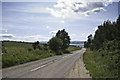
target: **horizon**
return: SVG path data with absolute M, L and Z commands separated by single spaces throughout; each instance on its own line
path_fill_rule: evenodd
M 73 2 L 67 4 L 67 6 L 61 3 L 59 3 L 60 0 L 53 2 L 10 2 L 2 2 L 2 28 L 0 28 L 0 30 L 2 33 L 1 35 L 0 33 L 1 40 L 11 40 L 28 42 L 43 41 L 47 41 L 54 36 L 58 30 L 65 29 L 68 33 L 72 41 L 87 41 L 87 37 L 90 33 L 91 34 L 94 36 L 96 29 L 97 31 L 97 26 L 101 25 L 104 21 L 109 20 L 113 22 L 114 20 L 115 22 L 118 17 L 118 2 L 109 2 L 103 3 L 105 2 L 100 2 L 88 3 L 90 4 L 86 6 L 88 7 L 83 7 L 86 5 L 82 4 L 80 7 L 80 4 L 76 3 L 73 4 L 81 9 L 74 8 L 74 6 L 70 7 Z M 62 7 L 66 7 L 65 9 Z M 65 2 L 64 2 L 65 4 L 67 3 Z
M 13 42 L 11 41 L 16 42 L 26 42 L 31 43 L 32 42 L 33 43 L 38 41 L 34 41 L 28 42 L 30 41 L 18 41 L 14 40 L 16 41 L 12 40 L 1 40 L 4 41 L 9 41 Z M 86 42 L 84 41 L 70 41 L 70 43 L 73 42 Z M 44 42 L 42 43 L 46 42 L 45 43 L 49 41 L 40 41 L 38 42 Z

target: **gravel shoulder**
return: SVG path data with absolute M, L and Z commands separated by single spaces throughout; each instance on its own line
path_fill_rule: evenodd
M 89 72 L 85 67 L 85 65 L 83 61 L 83 54 L 75 63 L 73 67 L 71 68 L 69 72 L 65 74 L 65 78 L 91 78 L 90 74 L 89 76 Z

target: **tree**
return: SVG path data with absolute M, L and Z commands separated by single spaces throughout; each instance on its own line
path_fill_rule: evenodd
M 34 50 L 37 48 L 40 49 L 39 42 L 39 41 L 36 42 L 32 44 L 34 45 L 32 45 Z
M 89 48 L 92 42 L 92 38 L 93 38 L 91 33 L 88 37 L 88 38 L 87 42 L 84 42 L 84 46 L 88 48 L 88 46 Z
M 88 43 L 91 43 L 92 39 L 92 35 L 91 33 L 88 37 Z
M 85 47 L 89 47 L 93 49 L 97 50 L 103 47 L 104 47 L 104 43 L 107 43 L 105 42 L 115 40 L 120 41 L 120 15 L 116 22 L 113 22 L 113 23 L 110 21 L 109 20 L 105 21 L 104 22 L 103 24 L 98 26 L 98 28 L 95 33 L 94 37 L 92 40 L 92 35 L 90 35 L 88 36 L 88 40 L 85 44 Z
M 56 38 L 57 37 L 61 39 L 63 44 L 62 43 L 62 48 L 60 49 L 64 50 L 68 48 L 70 43 L 70 36 L 68 36 L 68 34 L 65 30 L 64 28 L 63 30 L 59 30 L 56 34 Z
M 62 45 L 62 40 L 56 37 L 53 37 L 53 38 L 49 40 L 48 44 L 51 50 L 55 51 L 56 52 L 61 49 Z
M 118 36 L 119 41 L 120 39 L 120 14 L 117 20 L 117 25 L 118 35 L 117 33 Z

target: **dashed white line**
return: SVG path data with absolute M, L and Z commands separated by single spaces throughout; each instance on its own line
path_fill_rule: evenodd
M 47 66 L 48 65 L 53 63 L 57 61 L 56 59 L 53 60 L 39 67 L 35 68 L 29 71 L 31 71 L 32 72 L 42 68 Z
M 35 68 L 29 71 L 31 71 L 32 72 L 42 68 L 47 66 L 48 65 L 53 63 L 57 61 L 56 59 L 53 60 L 39 67 Z M 69 57 L 70 55 L 68 55 L 61 58 Z M 72 55 L 74 54 L 70 54 Z
M 43 65 L 41 66 L 31 70 L 32 72 L 44 67 L 48 65 Z

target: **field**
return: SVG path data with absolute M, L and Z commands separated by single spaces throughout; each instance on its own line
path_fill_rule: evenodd
M 2 66 L 3 68 L 12 66 L 25 63 L 28 62 L 40 59 L 52 56 L 55 56 L 56 54 L 56 53 L 50 50 L 49 47 L 50 46 L 46 46 L 43 44 L 39 44 L 40 48 L 39 49 L 35 49 L 35 51 L 32 46 L 32 43 L 23 42 L 7 41 L 3 41 L 2 44 Z M 79 47 L 74 47 L 70 46 L 67 50 L 63 51 L 65 53 L 70 52 L 72 51 L 82 49 Z
M 89 70 L 90 74 L 93 78 L 116 78 L 120 77 L 119 74 L 120 71 L 118 70 L 120 70 L 118 65 L 120 65 L 120 63 L 117 62 L 119 62 L 118 59 L 119 55 L 118 57 L 119 52 L 118 50 L 114 51 L 106 51 L 108 50 L 104 51 L 106 50 L 102 51 L 104 50 L 100 51 L 92 51 L 89 49 L 88 48 L 84 55 L 83 58 L 84 56 L 84 61 L 87 69 Z

